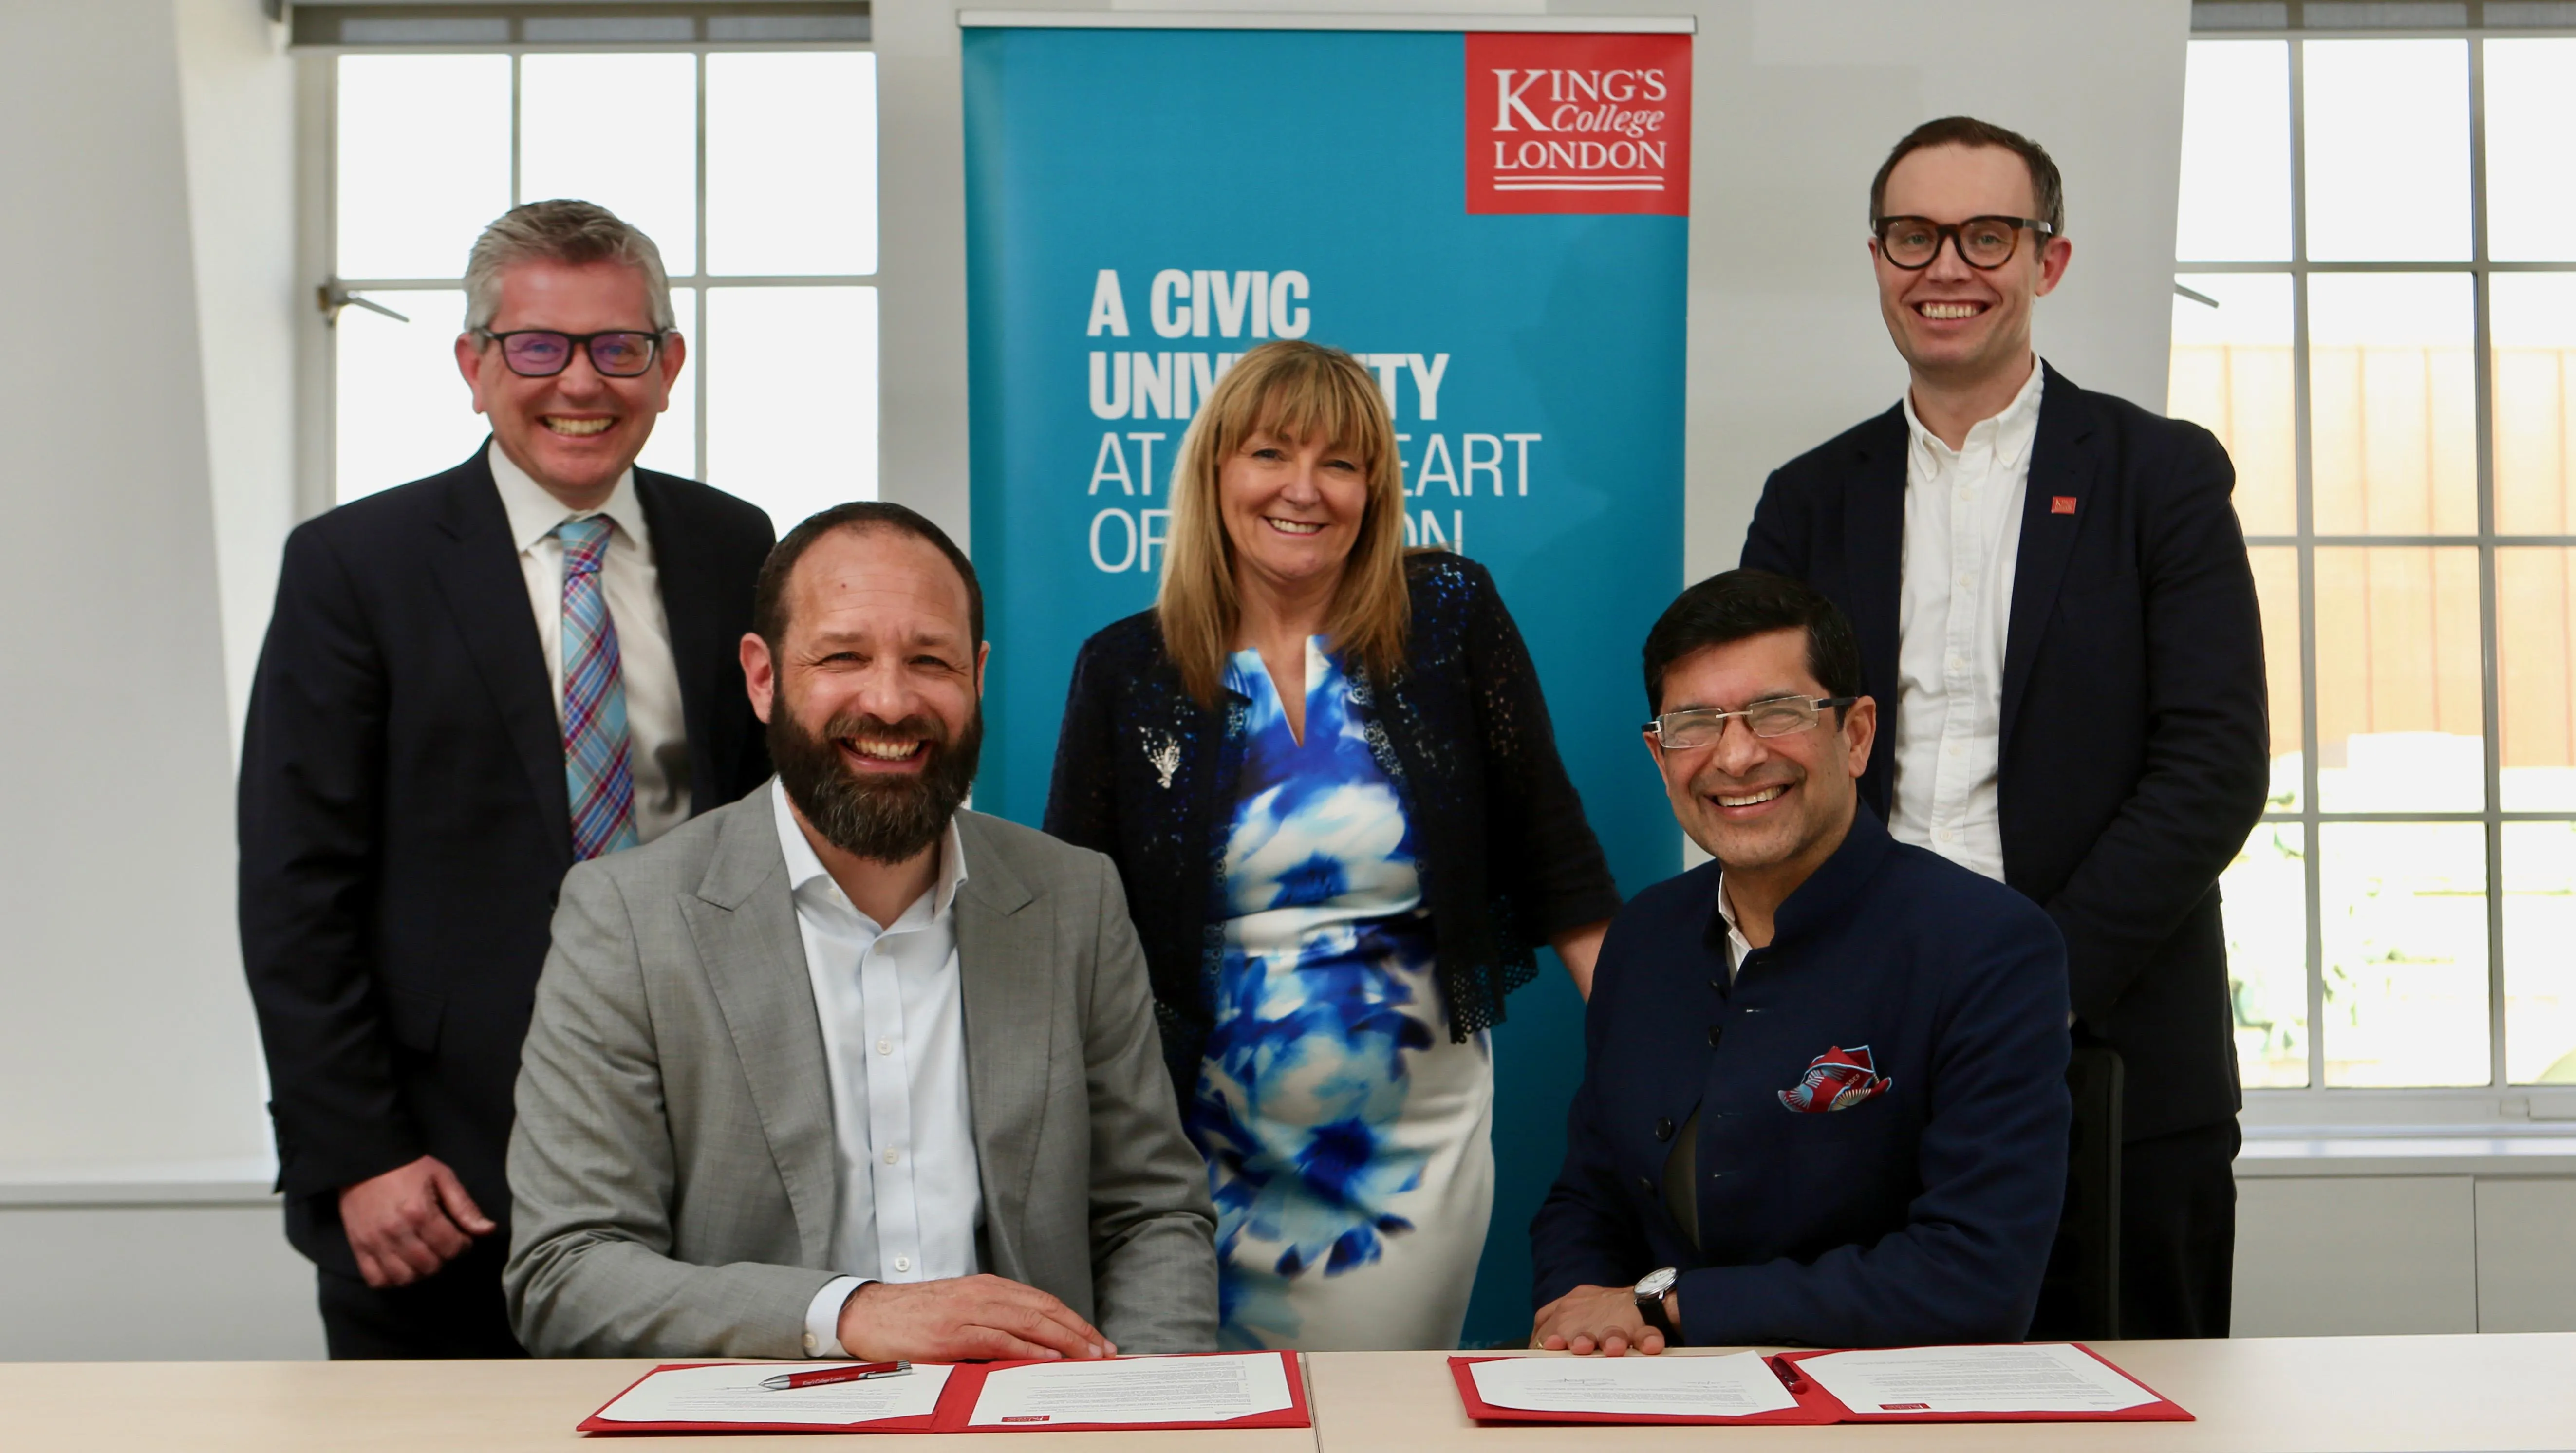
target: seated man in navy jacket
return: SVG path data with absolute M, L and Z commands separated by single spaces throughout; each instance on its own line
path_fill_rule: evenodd
M 1690 587 L 1662 615 L 1644 645 L 1647 740 L 1682 828 L 1716 860 L 1642 892 L 1610 925 L 1587 1014 L 1585 1075 L 1571 1108 L 1565 1165 L 1533 1225 L 1537 1345 L 1551 1350 L 1658 1353 L 1666 1344 L 1892 1345 L 2016 1341 L 2027 1332 L 2058 1221 L 2068 1145 L 2068 994 L 2062 937 L 2029 899 L 1923 849 L 1896 842 L 1856 795 L 1877 723 L 1850 622 L 1827 598 L 1781 575 L 1736 569 Z

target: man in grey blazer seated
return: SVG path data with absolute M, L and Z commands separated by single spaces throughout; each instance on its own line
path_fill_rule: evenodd
M 976 770 L 984 660 L 981 595 L 971 565 L 937 526 L 899 505 L 860 503 L 820 513 L 789 533 L 765 563 L 741 663 L 779 773 L 770 785 L 645 845 L 576 866 L 564 882 L 522 1064 L 507 1168 L 516 1211 L 504 1289 L 517 1335 L 537 1355 L 906 1359 L 1075 1358 L 1213 1349 L 1218 1315 L 1213 1221 L 1202 1162 L 1183 1138 L 1152 1015 L 1145 964 L 1109 860 L 995 818 L 958 810 Z

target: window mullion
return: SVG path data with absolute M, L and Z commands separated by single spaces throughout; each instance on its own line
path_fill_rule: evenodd
M 2487 224 L 2483 40 L 2468 40 L 2469 122 L 2473 300 L 2473 378 L 2477 514 L 2479 542 L 2481 660 L 2484 726 L 2486 905 L 2491 1087 L 2502 1089 L 2508 1081 L 2501 802 L 2500 655 L 2493 433 L 2493 368 Z
M 2304 842 L 2303 907 L 2306 922 L 2307 1094 L 2320 1097 L 2325 1091 L 2325 1009 L 2322 978 L 2321 825 L 2318 807 L 2320 735 L 2318 714 L 2310 359 L 2306 256 L 2303 42 L 2287 41 L 2291 211 L 2294 449 L 2298 581 L 2301 735 L 2301 819 Z
M 298 521 L 322 514 L 337 502 L 338 391 L 337 386 L 338 332 L 327 312 L 318 339 L 319 366 L 304 396 L 314 401 L 318 448 L 306 477 L 311 494 L 296 501 Z M 301 195 L 318 198 L 317 217 L 307 237 L 318 231 L 318 259 L 323 263 L 324 285 L 337 276 L 339 62 L 335 57 L 320 63 L 317 84 L 320 118 L 312 133 L 320 159 L 318 175 Z M 300 99 L 313 99 L 317 91 L 300 89 Z M 299 128 L 308 124 L 306 117 L 298 116 Z
M 514 49 L 510 54 L 510 101 L 509 190 L 510 206 L 514 209 L 524 201 L 522 177 L 522 54 Z

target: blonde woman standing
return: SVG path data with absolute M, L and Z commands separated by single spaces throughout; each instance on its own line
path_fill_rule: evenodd
M 1220 382 L 1185 436 L 1172 483 L 1173 537 L 1157 605 L 1094 635 L 1078 657 L 1055 765 L 1046 830 L 1116 860 L 1152 974 L 1165 1054 L 1219 1212 L 1222 1344 L 1316 1350 L 1454 1346 L 1483 1244 L 1493 1193 L 1491 1025 L 1502 1021 L 1505 994 L 1535 976 L 1534 945 L 1553 943 L 1583 989 L 1617 893 L 1557 753 L 1533 664 L 1488 575 L 1462 556 L 1403 548 L 1401 472 L 1391 420 L 1370 373 L 1346 352 L 1277 341 L 1247 353 Z

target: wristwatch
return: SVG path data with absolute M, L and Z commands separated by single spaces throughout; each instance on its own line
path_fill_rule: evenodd
M 1634 1286 L 1633 1295 L 1637 1304 L 1649 1314 L 1650 1319 L 1661 1317 L 1665 1297 L 1672 1289 L 1678 1277 L 1677 1268 L 1668 1266 L 1651 1271 Z

